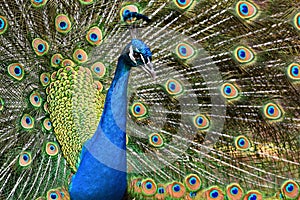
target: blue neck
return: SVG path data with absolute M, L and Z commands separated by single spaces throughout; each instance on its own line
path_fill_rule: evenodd
M 126 128 L 127 106 L 127 89 L 130 66 L 126 65 L 123 56 L 120 56 L 114 78 L 110 88 L 108 91 L 101 119 L 97 129 L 93 137 L 84 144 L 81 154 L 81 160 L 76 174 L 72 178 L 72 182 L 70 188 L 70 193 L 72 200 L 79 200 L 83 199 L 98 200 L 104 199 L 109 200 L 115 200 L 122 199 L 127 187 L 126 174 L 127 169 L 126 160 Z
M 121 149 L 126 150 L 126 132 L 127 110 L 127 91 L 128 79 L 130 71 L 130 67 L 125 64 L 123 56 L 120 56 L 118 62 L 117 67 L 114 78 L 106 96 L 105 104 L 101 118 L 98 128 L 95 133 L 91 139 L 92 145 L 99 145 L 99 137 L 102 137 L 102 131 L 107 138 L 117 147 Z M 100 151 L 100 156 L 103 156 Z

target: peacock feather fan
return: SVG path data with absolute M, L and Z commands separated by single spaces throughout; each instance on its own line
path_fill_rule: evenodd
M 151 59 L 156 76 L 155 80 L 138 67 L 132 67 L 127 89 L 126 128 L 116 122 L 126 137 L 122 138 L 126 144 L 127 161 L 126 165 L 127 189 L 124 199 L 246 199 L 300 199 L 300 193 L 300 122 L 299 67 L 300 5 L 298 1 L 216 0 L 121 1 L 79 0 L 30 0 L 12 1 L 0 0 L 0 199 L 82 199 L 86 193 L 75 196 L 73 192 L 85 161 L 85 147 L 98 129 L 100 119 L 105 118 L 106 100 L 109 95 L 109 88 L 122 88 L 122 84 L 114 84 L 113 79 L 118 76 L 118 60 L 123 56 L 129 56 L 131 60 L 148 53 L 135 49 L 132 53 L 122 50 L 130 45 L 135 46 L 140 40 L 151 49 Z M 103 187 L 103 191 L 119 192 L 117 181 L 115 186 Z M 113 117 L 117 119 L 121 111 L 112 107 Z M 110 150 L 111 145 L 98 148 Z M 97 175 L 100 171 L 94 171 L 90 176 Z M 87 193 L 93 190 L 93 183 Z

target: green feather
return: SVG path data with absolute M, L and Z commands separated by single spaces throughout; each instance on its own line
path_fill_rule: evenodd
M 209 199 L 211 194 L 217 192 L 230 200 L 230 188 L 237 185 L 241 190 L 241 199 L 255 194 L 265 199 L 299 199 L 300 171 L 300 145 L 299 46 L 300 26 L 299 3 L 290 0 L 256 1 L 191 0 L 187 7 L 180 6 L 178 1 L 118 1 L 48 0 L 38 4 L 33 1 L 14 1 L 0 0 L 0 199 L 47 199 L 52 192 L 65 199 L 69 199 L 68 190 L 72 175 L 76 173 L 83 143 L 92 136 L 97 127 L 103 109 L 105 96 L 113 77 L 113 72 L 122 49 L 131 39 L 127 24 L 121 20 L 123 7 L 134 5 L 152 20 L 148 25 L 133 20 L 132 27 L 139 27 L 135 34 L 151 48 L 157 79 L 153 80 L 139 69 L 132 70 L 128 88 L 127 147 L 128 173 L 128 199 Z M 56 22 L 58 16 L 66 16 L 71 27 L 67 31 L 61 30 Z M 193 187 L 187 182 L 193 175 L 202 183 L 197 187 Z M 46 48 L 42 53 L 34 42 L 37 38 L 44 42 Z M 102 42 L 93 42 L 88 38 L 91 33 L 98 33 Z M 246 16 L 240 11 L 238 5 L 246 4 L 250 13 Z M 156 192 L 146 190 L 146 184 L 150 181 L 157 188 Z M 139 104 L 146 113 L 137 115 L 134 109 Z M 291 183 L 299 191 L 288 192 Z M 78 52 L 88 59 L 82 62 L 78 56 Z M 51 144 L 57 147 L 58 154 L 49 148 Z M 176 183 L 184 190 L 174 191 Z

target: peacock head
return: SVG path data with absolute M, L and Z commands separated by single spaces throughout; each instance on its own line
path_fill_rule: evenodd
M 152 57 L 152 53 L 150 49 L 145 43 L 140 40 L 136 39 L 132 39 L 132 40 L 124 49 L 122 54 L 125 55 L 125 58 L 127 62 L 130 66 L 135 67 L 139 67 L 143 69 L 144 71 L 150 75 L 155 79 L 156 75 L 156 74 L 153 68 Z

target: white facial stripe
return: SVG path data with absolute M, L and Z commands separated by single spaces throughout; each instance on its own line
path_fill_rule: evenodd
M 146 71 L 151 74 L 151 68 L 149 69 L 148 65 L 147 65 L 143 56 L 141 55 L 140 55 L 142 60 L 144 64 L 144 67 L 141 67 L 145 70 L 143 71 Z M 149 58 L 148 59 L 149 61 Z
M 146 64 L 143 56 L 142 55 L 141 53 L 140 56 L 144 64 Z
M 141 54 L 141 58 L 144 64 L 144 66 L 141 66 L 144 71 L 149 72 L 147 73 L 152 74 L 154 72 L 153 69 L 153 65 L 150 61 L 149 57 L 147 57 L 148 61 L 148 63 L 146 63 L 144 58 Z
M 130 50 L 129 55 L 130 59 L 136 64 L 137 64 L 135 59 L 133 55 L 134 51 L 133 53 L 133 49 L 132 45 L 130 45 L 129 50 Z

